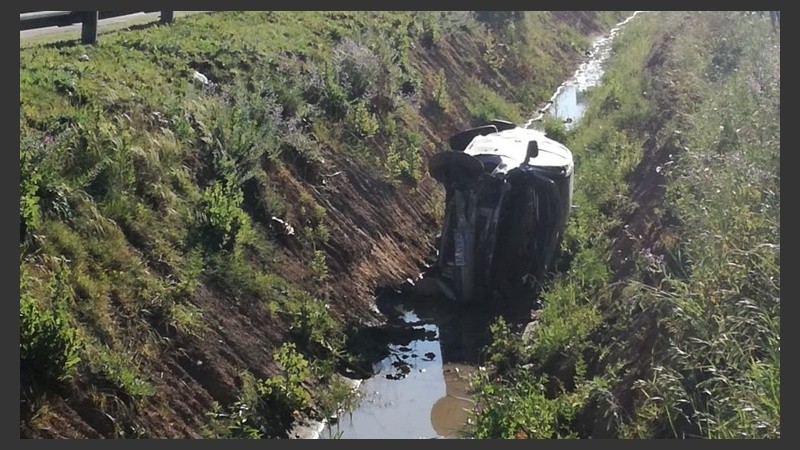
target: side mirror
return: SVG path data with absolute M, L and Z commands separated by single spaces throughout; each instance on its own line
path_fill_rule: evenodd
M 534 140 L 529 141 L 527 148 L 524 164 L 528 164 L 530 159 L 538 156 L 539 151 L 538 146 L 538 142 Z

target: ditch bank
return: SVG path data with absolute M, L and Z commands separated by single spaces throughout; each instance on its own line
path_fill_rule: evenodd
M 358 139 L 356 147 L 372 152 L 367 159 L 343 140 L 340 121 L 302 130 L 319 152 L 314 162 L 288 150 L 276 160 L 261 161 L 260 168 L 269 174 L 269 186 L 244 185 L 242 207 L 253 222 L 265 228 L 273 246 L 269 252 L 244 253 L 247 266 L 228 266 L 222 276 L 203 272 L 182 311 L 202 321 L 203 332 L 193 332 L 153 319 L 150 303 L 141 304 L 142 289 L 119 282 L 108 296 L 86 281 L 85 267 L 118 277 L 126 261 L 140 261 L 154 280 L 171 280 L 170 258 L 182 247 L 165 245 L 160 234 L 168 209 L 154 213 L 163 222 L 105 221 L 105 237 L 76 229 L 88 247 L 109 241 L 119 253 L 119 260 L 94 262 L 65 241 L 71 232 L 41 229 L 30 248 L 78 260 L 71 269 L 85 277 L 75 282 L 74 316 L 70 319 L 93 344 L 123 357 L 121 361 L 85 352 L 73 380 L 57 388 L 29 385 L 22 380 L 20 435 L 25 438 L 187 438 L 218 437 L 209 432 L 209 417 L 216 406 L 228 411 L 216 417 L 231 418 L 230 410 L 242 397 L 245 371 L 262 380 L 283 372 L 273 356 L 282 343 L 295 339 L 295 321 L 312 316 L 275 313 L 264 306 L 285 292 L 232 291 L 230 283 L 259 287 L 265 275 L 274 274 L 323 301 L 327 312 L 336 322 L 361 328 L 398 320 L 426 333 L 432 331 L 430 317 L 413 309 L 416 318 L 401 308 L 397 317 L 378 307 L 372 296 L 380 287 L 396 285 L 399 280 L 415 277 L 432 250 L 430 243 L 438 228 L 442 192 L 421 164 L 442 146 L 444 138 L 468 124 L 515 111 L 519 85 L 550 91 L 579 64 L 585 51 L 575 40 L 598 34 L 621 17 L 621 13 L 570 12 L 538 13 L 512 17 L 498 14 L 477 22 L 470 17 L 439 16 L 440 34 L 432 33 L 409 51 L 407 63 L 420 77 L 404 89 L 410 107 L 391 117 L 395 132 L 410 129 L 418 135 L 419 159 L 405 163 L 423 169 L 416 180 L 401 172 L 399 178 L 387 179 L 385 172 L 393 148 L 387 132 Z M 63 77 L 78 77 L 78 83 L 49 85 L 32 67 L 36 58 L 22 54 L 21 111 L 27 125 L 56 135 L 44 110 L 37 110 L 33 91 L 55 89 L 59 108 L 70 108 L 75 117 L 65 116 L 67 125 L 96 100 L 118 102 L 107 106 L 109 114 L 125 111 L 117 126 L 150 137 L 162 127 L 179 129 L 150 104 L 139 104 L 136 95 L 124 102 L 93 90 L 79 78 L 109 75 L 93 69 L 102 59 L 89 47 L 58 45 L 24 51 L 65 63 Z M 135 31 L 121 38 L 148 65 L 164 60 L 167 70 L 188 52 L 192 56 L 191 67 L 202 68 L 215 85 L 201 87 L 202 96 L 221 95 L 223 75 L 240 76 L 242 68 L 230 63 L 237 53 L 230 49 L 194 54 L 196 43 L 173 41 L 165 47 L 156 44 L 174 32 L 159 28 Z M 445 344 L 438 352 L 423 345 L 431 340 L 395 341 L 393 375 L 441 371 L 436 394 L 447 398 L 448 376 L 461 360 L 474 363 L 474 356 L 452 356 L 461 346 Z M 191 35 L 193 26 L 225 34 L 220 23 L 271 21 L 273 29 L 293 21 L 290 13 L 263 14 L 227 13 L 217 21 L 211 14 L 188 18 L 180 33 Z M 483 313 L 438 326 L 440 335 L 462 336 L 459 329 L 486 330 Z M 498 37 L 508 20 L 516 20 L 521 30 L 518 47 L 487 39 L 486 26 Z M 204 140 L 179 165 L 202 181 Z M 98 189 L 81 198 L 100 216 L 111 208 Z M 276 193 L 287 202 L 284 216 L 270 215 L 268 192 Z M 545 52 L 548 65 L 539 70 L 537 60 L 522 56 L 527 44 Z M 297 237 L 311 224 L 320 234 L 324 223 L 327 239 L 303 241 Z M 38 274 L 37 253 L 23 248 L 23 265 Z M 342 14 L 338 19 L 352 28 L 369 25 L 369 19 Z M 279 50 L 279 57 L 303 62 L 310 57 L 301 50 Z M 45 224 L 56 230 L 77 227 L 71 222 L 53 219 Z M 152 175 L 154 167 L 142 169 L 138 155 L 135 176 Z M 115 51 L 113 35 L 97 51 Z M 320 381 L 308 380 L 302 385 L 311 393 Z M 318 253 L 324 256 L 324 267 L 312 267 Z M 444 81 L 446 96 L 431 94 Z M 340 42 L 344 27 L 329 32 Z M 301 47 L 304 36 L 289 41 Z M 542 49 L 542 42 L 552 42 L 553 48 Z M 525 75 L 542 74 L 533 82 Z M 382 105 L 369 105 L 379 114 Z M 539 39 L 546 30 L 551 40 Z M 313 408 L 296 414 L 315 414 Z M 201 123 L 191 122 L 200 134 Z M 423 366 L 433 361 L 443 366 Z

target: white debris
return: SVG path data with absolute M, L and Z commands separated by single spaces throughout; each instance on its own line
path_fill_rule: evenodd
M 206 76 L 199 72 L 195 70 L 193 74 L 193 79 L 205 85 L 211 84 L 210 83 L 210 82 Z
M 282 227 L 282 231 L 285 235 L 292 236 L 296 233 L 293 227 L 287 222 L 277 217 L 273 216 L 272 215 L 271 220 L 276 223 L 280 226 Z

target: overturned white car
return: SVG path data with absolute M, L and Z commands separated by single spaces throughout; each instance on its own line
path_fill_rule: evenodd
M 438 258 L 426 277 L 435 279 L 441 291 L 454 300 L 467 302 L 482 301 L 491 295 L 531 278 L 539 282 L 549 269 L 559 244 L 570 212 L 573 188 L 573 157 L 569 149 L 538 131 L 519 127 L 507 121 L 496 120 L 487 125 L 466 130 L 452 136 L 449 141 L 451 150 L 435 154 L 429 162 L 429 173 L 446 188 L 445 216 L 438 244 Z

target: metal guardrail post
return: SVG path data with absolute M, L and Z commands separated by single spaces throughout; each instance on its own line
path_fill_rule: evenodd
M 99 11 L 85 11 L 81 14 L 83 15 L 82 25 L 81 40 L 83 44 L 96 44 L 97 39 L 98 15 Z
M 93 44 L 97 43 L 99 20 L 105 19 L 137 13 L 151 13 L 160 12 L 159 23 L 166 24 L 174 23 L 174 11 L 160 11 L 148 10 L 146 11 L 34 11 L 24 12 L 20 14 L 20 29 L 21 31 L 39 28 L 68 26 L 77 23 L 81 23 L 81 42 L 84 44 Z

